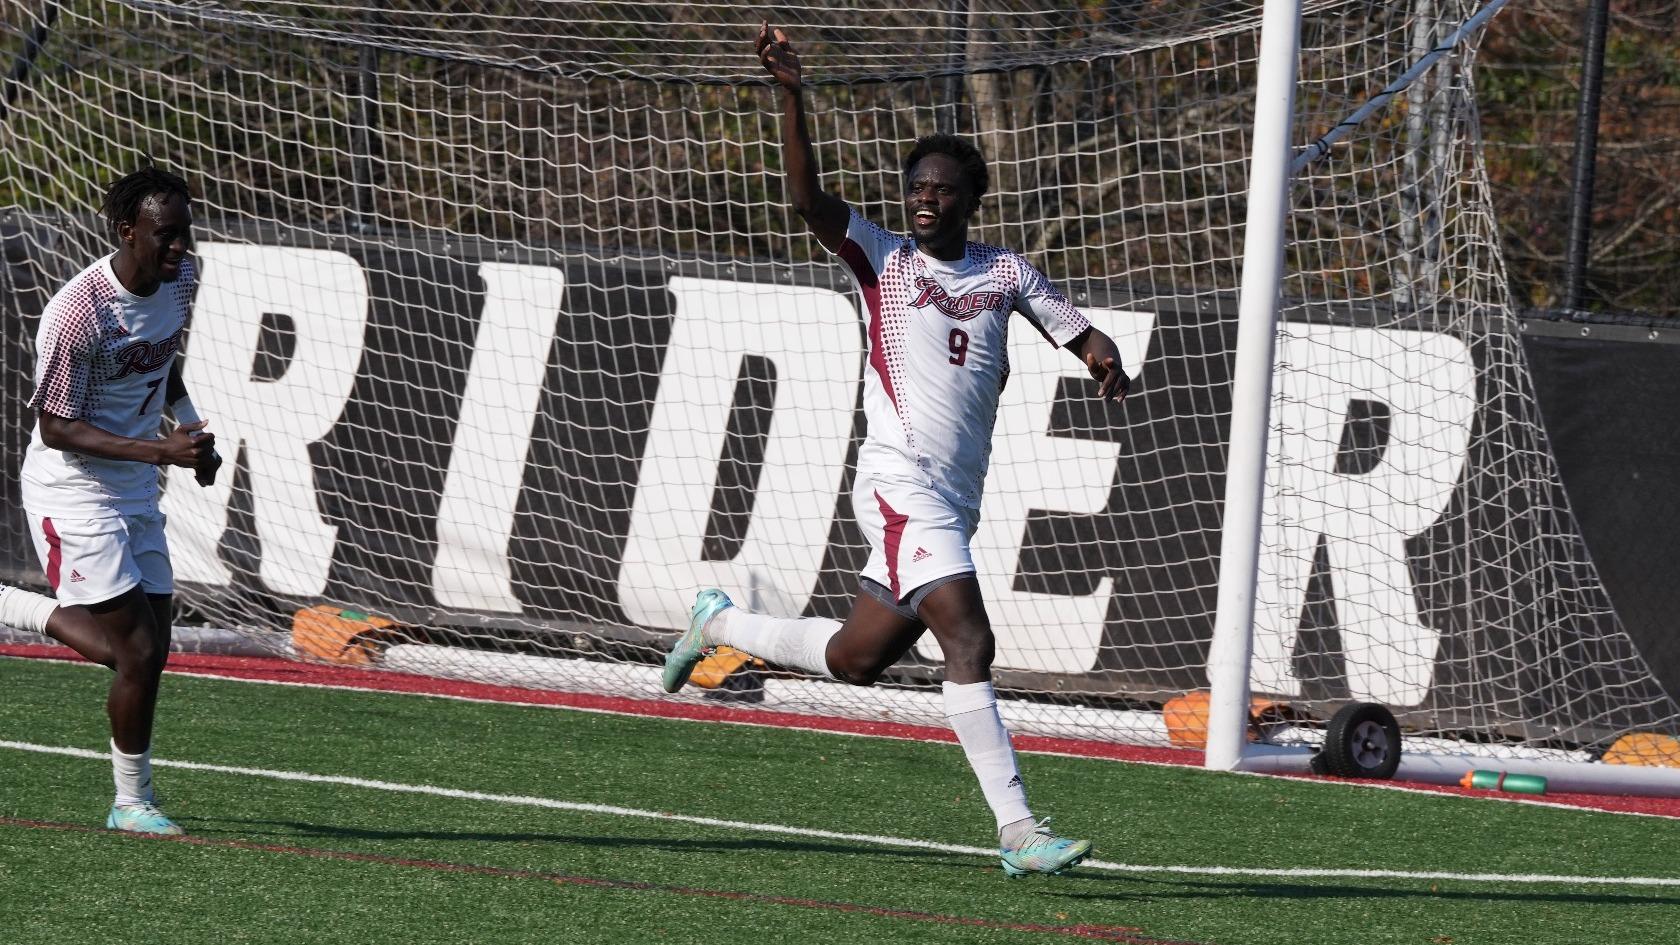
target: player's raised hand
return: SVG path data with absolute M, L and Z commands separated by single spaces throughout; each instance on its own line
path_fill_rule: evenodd
M 802 73 L 797 54 L 783 31 L 778 28 L 772 30 L 767 21 L 763 21 L 756 42 L 756 50 L 760 63 L 783 88 L 792 91 L 799 91 L 802 86 Z
M 1114 357 L 1106 357 L 1099 361 L 1095 353 L 1087 353 L 1085 359 L 1090 375 L 1099 383 L 1098 392 L 1099 397 L 1105 400 L 1111 399 L 1117 403 L 1123 402 L 1129 390 L 1130 379 Z
M 222 458 L 214 447 L 215 435 L 203 431 L 208 422 L 206 419 L 187 425 L 193 443 L 197 450 L 196 459 L 192 466 L 195 472 L 195 479 L 202 488 L 212 485 L 223 462 Z
M 206 419 L 176 426 L 162 441 L 162 460 L 157 465 L 178 466 L 197 469 L 206 454 L 213 451 L 214 434 L 203 432 L 208 423 Z

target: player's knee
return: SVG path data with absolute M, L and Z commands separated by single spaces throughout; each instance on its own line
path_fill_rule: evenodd
M 854 686 L 867 687 L 874 685 L 882 675 L 884 668 L 878 665 L 876 661 L 831 654 L 828 659 L 830 671 L 837 680 Z
M 988 631 L 969 635 L 958 635 L 941 643 L 947 672 L 966 679 L 989 678 L 995 653 L 995 642 Z
M 879 679 L 881 674 L 878 670 L 848 670 L 836 670 L 835 675 L 838 680 L 852 686 L 863 687 L 873 686 Z
M 167 649 L 150 634 L 142 632 L 130 633 L 120 644 L 113 647 L 113 667 L 117 671 L 136 675 L 155 676 L 161 674 L 167 660 Z
M 988 624 L 982 622 L 956 627 L 944 635 L 940 642 L 948 662 L 955 660 L 990 666 L 995 650 L 995 640 Z

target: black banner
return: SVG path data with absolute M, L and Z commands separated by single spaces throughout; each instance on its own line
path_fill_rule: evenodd
M 1680 491 L 1680 437 L 1674 422 L 1680 407 L 1680 330 L 1665 326 L 1531 319 L 1525 324 L 1524 347 L 1533 368 L 1541 414 L 1588 549 L 1621 622 L 1667 692 L 1680 692 Z
M 832 267 L 649 262 L 475 243 L 322 237 L 226 223 L 206 227 L 186 375 L 232 472 L 212 491 L 169 477 L 164 502 L 182 594 L 224 620 L 284 622 L 288 607 L 327 600 L 391 614 L 495 646 L 538 637 L 579 651 L 623 646 L 649 657 L 678 625 L 696 587 L 714 582 L 759 608 L 843 618 L 866 554 L 850 508 L 865 340 L 849 293 Z M 1648 593 L 1670 538 L 1629 494 L 1629 476 L 1672 482 L 1677 451 L 1622 413 L 1621 393 L 1642 374 L 1619 351 L 1565 354 L 1528 339 L 1552 433 L 1589 536 L 1616 532 L 1627 555 L 1593 544 L 1640 653 L 1619 628 L 1546 455 L 1516 341 L 1460 311 L 1408 315 L 1316 309 L 1284 324 L 1278 345 L 1285 373 L 1273 446 L 1293 459 L 1272 472 L 1256 634 L 1258 688 L 1309 703 L 1372 699 L 1433 730 L 1498 729 L 1532 737 L 1581 743 L 1661 717 L 1672 708 L 1639 656 L 1672 682 L 1676 656 Z M 1149 303 L 1098 296 L 1075 299 L 1119 343 L 1138 384 L 1123 408 L 1097 402 L 1079 363 L 1024 331 L 1014 342 L 976 554 L 998 639 L 1003 682 L 1073 697 L 1149 701 L 1202 686 L 1216 594 L 1235 325 L 1228 299 Z M 4 333 L 10 388 L 6 488 L 16 488 L 35 323 L 53 288 L 87 261 L 50 221 L 14 221 L 5 234 Z M 3 548 L 15 572 L 35 569 L 14 490 Z M 1570 406 L 1588 403 L 1616 418 L 1573 419 Z M 1646 348 L 1653 378 L 1672 348 Z M 937 653 L 918 649 L 905 671 L 931 666 Z

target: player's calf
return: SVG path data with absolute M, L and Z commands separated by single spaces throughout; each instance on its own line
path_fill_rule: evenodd
M 46 633 L 48 621 L 58 604 L 55 599 L 20 588 L 0 584 L 0 624 L 36 633 Z

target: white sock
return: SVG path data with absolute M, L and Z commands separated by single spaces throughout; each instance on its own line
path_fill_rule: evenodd
M 11 586 L 0 585 L 0 624 L 44 634 L 48 618 L 58 605 L 57 601 L 49 597 Z
M 1038 825 L 1034 818 L 1030 817 L 1002 826 L 999 830 L 999 839 L 1000 847 L 1007 848 L 1017 848 L 1035 829 Z
M 826 644 L 841 627 L 840 621 L 824 618 L 783 618 L 749 613 L 734 606 L 718 613 L 702 631 L 706 645 L 727 645 L 776 665 L 833 678 L 826 660 Z
M 990 682 L 958 684 L 947 681 L 943 684 L 943 702 L 948 721 L 957 736 L 978 779 L 983 793 L 996 818 L 1000 833 L 1032 818 L 1013 749 L 997 708 L 995 692 Z
M 130 806 L 154 802 L 155 796 L 152 786 L 152 774 L 149 748 L 138 754 L 125 754 L 111 741 L 113 775 L 116 789 L 115 804 L 119 806 Z

